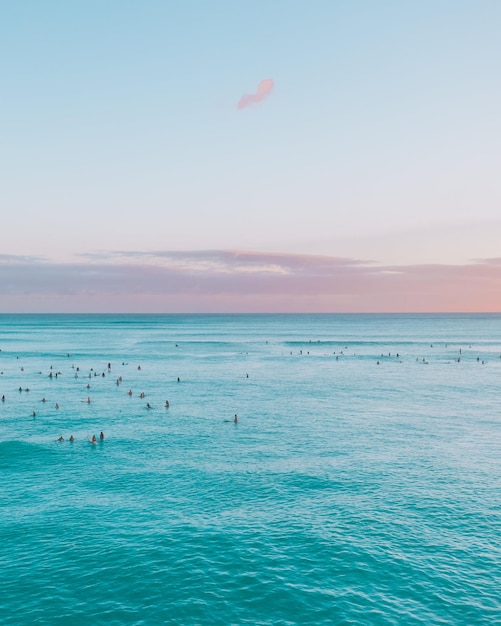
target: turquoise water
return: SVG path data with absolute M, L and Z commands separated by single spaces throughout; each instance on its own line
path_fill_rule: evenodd
M 10 316 L 0 316 L 0 425 L 0 624 L 283 624 L 501 624 L 501 315 L 362 315 Z M 93 446 L 87 438 L 102 431 L 106 438 Z

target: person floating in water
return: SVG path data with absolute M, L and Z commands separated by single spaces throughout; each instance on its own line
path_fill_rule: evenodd
M 101 430 L 100 435 L 100 440 L 103 441 L 105 437 L 104 438 L 104 434 Z
M 94 435 L 93 435 L 90 441 L 92 444 L 96 444 L 97 442 L 96 436 Z
M 74 438 L 72 434 L 69 439 L 69 440 L 72 444 L 74 442 Z
M 170 404 L 168 400 L 166 400 L 165 403 L 165 408 L 169 408 Z
M 235 424 L 238 423 L 238 418 L 236 413 L 234 416 L 234 422 Z

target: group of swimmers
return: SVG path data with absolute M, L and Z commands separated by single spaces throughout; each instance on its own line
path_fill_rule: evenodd
M 102 379 L 111 373 L 111 363 L 108 363 L 105 371 L 100 372 L 91 367 L 86 377 L 98 376 Z M 53 369 L 52 364 L 48 375 L 50 379 L 57 378 L 63 375 L 61 371 Z M 76 440 L 72 434 L 67 440 L 61 435 L 56 441 L 61 442 L 68 441 L 72 443 Z M 75 378 L 79 378 L 80 367 L 72 365 L 72 368 L 75 373 Z M 225 419 L 224 422 L 229 422 L 238 423 L 238 418 L 236 413 L 232 419 Z M 89 442 L 95 445 L 98 441 L 97 436 L 88 437 Z M 116 385 L 120 386 L 124 380 L 121 375 L 116 378 Z M 90 405 L 92 400 L 89 394 L 86 399 L 81 401 Z M 23 391 L 28 392 L 30 391 L 29 387 L 24 388 L 19 385 L 19 392 Z M 155 407 L 149 402 L 146 402 L 146 409 L 150 410 Z M 170 408 L 170 403 L 168 399 L 162 406 L 166 409 Z M 53 406 L 58 411 L 61 405 L 56 401 Z M 104 441 L 104 434 L 102 431 L 99 436 L 99 441 Z M 133 394 L 132 388 L 126 392 L 130 398 Z M 144 399 L 147 395 L 141 391 L 139 398 Z M 47 399 L 45 396 L 41 399 L 42 404 L 47 404 Z M 1 402 L 6 402 L 6 397 L 4 393 L 1 397 Z M 32 414 L 33 418 L 37 417 L 37 411 L 33 409 Z M 87 390 L 91 389 L 90 380 L 86 385 Z M 141 365 L 138 365 L 136 370 L 141 371 Z M 182 382 L 179 376 L 176 379 L 178 383 Z M 24 367 L 21 367 L 21 371 L 24 371 Z M 121 365 L 127 365 L 125 362 Z M 39 374 L 43 374 L 40 370 Z M 247 378 L 250 376 L 247 374 Z
M 95 376 L 99 376 L 98 372 L 91 368 L 87 378 L 92 378 L 92 371 Z M 124 381 L 121 375 L 116 380 L 116 385 L 118 386 Z M 80 367 L 76 367 L 72 365 L 72 369 L 76 370 L 75 378 L 78 378 L 78 372 L 80 371 Z M 50 367 L 49 378 L 53 378 L 54 376 L 52 364 Z M 18 389 L 20 393 L 21 391 L 29 392 L 31 390 L 28 387 L 24 389 L 20 386 Z M 138 395 L 142 399 L 146 398 L 146 393 L 142 392 Z M 92 401 L 90 396 L 87 396 L 86 404 L 91 404 Z M 166 400 L 164 406 L 165 408 L 169 408 L 170 404 L 168 400 Z M 132 396 L 133 394 L 132 388 L 128 390 L 127 395 Z M 60 404 L 57 401 L 54 406 L 57 410 L 60 408 Z M 107 368 L 109 374 L 111 371 L 111 363 L 108 363 Z M 2 403 L 3 402 L 7 401 L 4 393 L 1 398 Z M 55 372 L 55 377 L 62 375 L 61 371 Z M 91 385 L 89 383 L 85 386 L 87 390 L 91 389 Z M 105 378 L 106 374 L 105 371 L 103 371 L 100 376 Z M 44 403 L 48 402 L 44 396 L 41 401 Z M 148 402 L 145 408 L 153 408 Z M 141 365 L 137 365 L 137 370 L 141 371 Z M 36 413 L 34 410 L 32 415 L 36 417 Z M 177 382 L 180 382 L 180 378 L 177 376 Z M 24 371 L 24 367 L 20 367 L 21 371 Z M 122 363 L 122 365 L 127 365 L 126 363 Z M 0 374 L 4 374 L 3 370 Z M 43 374 L 40 370 L 39 374 Z M 71 356 L 69 353 L 67 356 Z
M 95 445 L 98 441 L 95 435 L 92 435 L 92 437 L 89 437 L 89 442 Z M 104 441 L 105 436 L 103 432 L 101 430 L 99 438 L 100 441 Z M 75 439 L 73 435 L 71 435 L 68 440 L 68 441 L 72 443 L 76 440 Z M 61 436 L 56 440 L 59 442 L 64 442 L 65 440 L 63 436 Z

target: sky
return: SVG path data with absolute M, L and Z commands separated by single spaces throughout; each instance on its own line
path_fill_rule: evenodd
M 377 0 L 272 0 L 234 1 L 84 0 L 0 0 L 0 312 L 264 312 L 501 311 L 501 3 L 497 0 Z

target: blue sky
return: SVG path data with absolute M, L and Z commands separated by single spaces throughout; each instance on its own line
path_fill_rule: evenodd
M 327 1 L 175 2 L 109 0 L 105 2 L 38 2 L 4 3 L 0 8 L 0 69 L 2 77 L 0 105 L 0 202 L 3 219 L 2 262 L 31 262 L 40 274 L 48 264 L 88 264 L 97 252 L 116 264 L 118 252 L 151 254 L 134 258 L 167 259 L 165 252 L 208 252 L 207 267 L 213 268 L 212 251 L 248 251 L 269 254 L 344 258 L 379 266 L 464 265 L 498 257 L 501 228 L 499 169 L 501 162 L 501 37 L 501 3 L 488 1 L 388 2 Z M 266 79 L 274 80 L 274 91 L 258 105 L 238 111 L 237 102 Z M 30 307 L 28 293 L 19 302 L 14 294 L 5 308 Z M 48 281 L 47 289 L 55 294 L 61 285 Z M 76 295 L 71 308 L 83 305 Z M 43 307 L 34 296 L 32 308 Z

